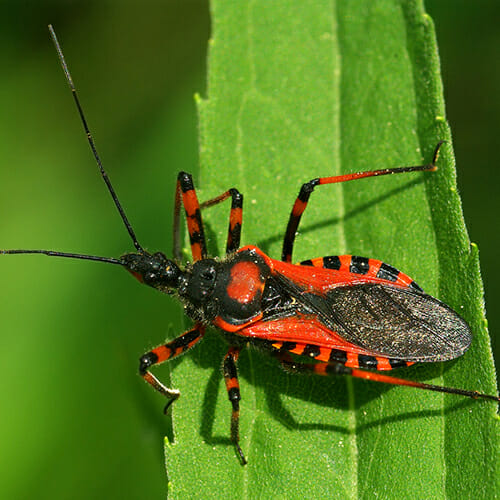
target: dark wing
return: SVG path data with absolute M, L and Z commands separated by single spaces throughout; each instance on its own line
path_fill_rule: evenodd
M 307 314 L 314 314 L 321 323 L 347 341 L 377 355 L 414 362 L 429 362 L 450 360 L 460 356 L 467 350 L 471 342 L 471 335 L 469 327 L 463 319 L 444 303 L 420 291 L 388 284 L 367 282 L 333 287 L 325 293 L 311 293 L 284 277 L 279 277 L 280 284 L 300 305 L 298 309 Z
M 388 357 L 418 362 L 441 361 L 453 359 L 462 355 L 468 348 L 471 342 L 471 334 L 468 324 L 449 307 L 432 296 L 406 288 L 394 287 L 387 284 L 366 284 L 338 287 L 328 292 L 326 297 L 317 302 L 318 319 L 335 329 L 346 340 L 363 348 Z

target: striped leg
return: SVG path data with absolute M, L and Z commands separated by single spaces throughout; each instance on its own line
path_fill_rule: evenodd
M 199 202 L 194 187 L 191 174 L 180 172 L 177 179 L 174 210 L 173 237 L 173 252 L 174 258 L 178 261 L 182 260 L 180 241 L 180 206 L 182 201 L 185 211 L 188 230 L 190 238 L 190 242 L 193 260 L 196 261 L 206 258 L 207 254 L 206 242 L 203 227 Z
M 232 253 L 238 249 L 240 245 L 241 230 L 242 222 L 242 214 L 243 196 L 236 188 L 232 188 L 215 198 L 206 201 L 201 204 L 202 209 L 213 206 L 231 197 L 232 198 L 229 224 L 226 250 L 226 254 Z
M 156 365 L 176 357 L 188 350 L 201 340 L 205 332 L 205 328 L 201 323 L 197 323 L 193 328 L 174 340 L 163 345 L 157 347 L 142 356 L 140 360 L 139 372 L 143 379 L 151 385 L 156 390 L 165 396 L 168 400 L 163 412 L 166 413 L 169 407 L 180 395 L 179 391 L 174 389 L 170 389 L 163 385 L 149 370 L 151 366 Z
M 174 211 L 174 221 L 173 225 L 174 231 L 173 241 L 174 247 L 173 252 L 174 258 L 178 261 L 182 260 L 180 240 L 180 210 L 181 200 L 185 210 L 192 253 L 194 261 L 206 258 L 207 254 L 206 243 L 200 210 L 218 204 L 231 196 L 232 200 L 226 249 L 226 253 L 231 253 L 239 248 L 242 222 L 242 212 L 243 196 L 236 189 L 232 188 L 215 198 L 206 201 L 200 205 L 194 187 L 191 175 L 184 172 L 179 172 L 177 181 Z
M 278 352 L 274 354 L 277 356 L 284 370 L 293 373 L 312 373 L 325 376 L 334 375 L 342 375 L 351 376 L 357 378 L 395 385 L 406 386 L 438 392 L 458 395 L 475 399 L 481 398 L 500 402 L 500 398 L 490 395 L 480 393 L 476 391 L 471 391 L 460 389 L 440 386 L 402 379 L 375 372 L 369 372 L 355 368 L 351 368 L 339 362 L 328 363 L 324 362 L 314 363 L 306 363 L 294 361 L 287 352 Z
M 244 466 L 247 462 L 239 444 L 239 402 L 241 398 L 236 365 L 239 355 L 241 349 L 234 347 L 230 347 L 224 359 L 223 366 L 223 372 L 227 391 L 229 399 L 232 405 L 231 426 L 231 440 L 233 441 L 242 463 Z
M 431 163 L 425 165 L 393 168 L 362 172 L 329 177 L 316 178 L 304 184 L 301 189 L 292 209 L 289 219 L 283 243 L 282 254 L 282 260 L 286 262 L 291 262 L 295 237 L 301 217 L 306 208 L 311 194 L 316 186 L 321 185 L 339 183 L 368 177 L 400 173 L 419 171 L 432 171 L 436 170 L 436 161 L 437 163 L 440 148 L 444 141 L 440 141 L 436 147 L 434 153 Z

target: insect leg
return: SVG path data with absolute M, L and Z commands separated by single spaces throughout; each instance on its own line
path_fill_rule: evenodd
M 202 221 L 200 207 L 191 175 L 184 172 L 180 172 L 177 179 L 174 210 L 173 235 L 173 252 L 174 258 L 178 261 L 182 260 L 180 241 L 180 210 L 181 200 L 184 207 L 189 235 L 193 260 L 197 261 L 207 257 L 206 243 Z
M 298 196 L 293 206 L 289 219 L 283 243 L 282 254 L 282 260 L 286 262 L 291 262 L 294 242 L 299 223 L 303 213 L 305 210 L 311 194 L 316 186 L 321 185 L 339 183 L 368 177 L 392 174 L 419 171 L 432 171 L 436 170 L 436 163 L 438 159 L 439 151 L 444 141 L 440 141 L 435 149 L 432 160 L 429 164 L 417 166 L 413 166 L 383 169 L 336 176 L 316 178 L 302 185 Z
M 236 365 L 239 355 L 241 349 L 234 347 L 230 347 L 224 359 L 223 366 L 223 372 L 227 391 L 229 399 L 232 405 L 231 426 L 231 439 L 235 445 L 237 451 L 244 466 L 247 462 L 239 444 L 239 402 L 241 398 Z
M 157 347 L 140 357 L 139 372 L 143 379 L 147 382 L 156 390 L 165 396 L 168 400 L 163 412 L 166 413 L 171 403 L 177 399 L 180 395 L 179 390 L 170 389 L 161 383 L 149 370 L 150 367 L 171 359 L 178 356 L 195 345 L 203 336 L 205 332 L 205 328 L 201 323 L 197 323 L 193 328 L 172 341 Z
M 324 362 L 316 363 L 303 363 L 292 360 L 289 354 L 277 352 L 276 354 L 284 370 L 295 373 L 312 373 L 325 376 L 334 375 L 342 375 L 351 376 L 357 378 L 395 385 L 408 386 L 432 391 L 458 395 L 475 399 L 481 398 L 500 402 L 500 397 L 467 390 L 441 386 L 402 379 L 375 372 L 370 372 L 358 369 L 348 367 L 341 363 L 328 363 Z
M 232 188 L 219 196 L 201 203 L 201 209 L 207 208 L 215 205 L 225 200 L 230 197 L 232 198 L 229 224 L 226 250 L 226 254 L 231 253 L 239 248 L 240 243 L 242 220 L 242 214 L 243 196 L 236 188 Z

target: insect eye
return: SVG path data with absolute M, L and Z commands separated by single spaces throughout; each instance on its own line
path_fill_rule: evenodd
M 200 275 L 200 276 L 203 280 L 211 282 L 214 281 L 215 277 L 215 269 L 213 268 L 208 268 L 204 270 L 203 271 Z

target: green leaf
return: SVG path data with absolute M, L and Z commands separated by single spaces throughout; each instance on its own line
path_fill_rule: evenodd
M 197 182 L 205 199 L 235 186 L 245 195 L 243 244 L 256 244 L 273 258 L 279 258 L 282 237 L 289 212 L 301 184 L 314 177 L 387 167 L 419 164 L 429 161 L 439 139 L 449 140 L 439 160 L 439 172 L 386 177 L 318 188 L 312 196 L 297 239 L 294 260 L 346 253 L 382 259 L 411 275 L 424 289 L 449 304 L 470 323 L 475 337 L 470 351 L 456 362 L 415 367 L 397 374 L 403 377 L 494 394 L 495 380 L 483 309 L 477 250 L 469 244 L 457 192 L 449 129 L 445 119 L 436 43 L 432 24 L 420 1 L 400 1 L 233 2 L 212 0 L 213 39 L 210 43 L 208 97 L 199 102 L 201 173 Z M 173 411 L 175 443 L 165 445 L 170 491 L 172 498 L 413 498 L 491 498 L 498 489 L 498 421 L 495 404 L 415 390 L 333 378 L 291 376 L 282 372 L 276 362 L 249 348 L 241 355 L 239 366 L 241 389 L 241 445 L 250 463 L 241 467 L 229 439 L 230 409 L 219 367 L 228 346 L 215 332 L 173 369 L 173 383 L 183 394 Z M 225 205 L 206 212 L 211 253 L 223 254 L 229 207 Z

